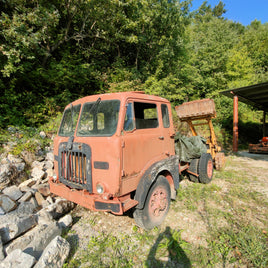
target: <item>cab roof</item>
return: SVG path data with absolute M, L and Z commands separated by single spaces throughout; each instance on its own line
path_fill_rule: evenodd
M 167 99 L 157 96 L 145 94 L 143 91 L 132 91 L 128 92 L 124 92 L 112 93 L 100 94 L 92 95 L 81 98 L 67 105 L 67 108 L 70 104 L 74 105 L 87 103 L 85 102 L 93 102 L 97 100 L 99 98 L 101 98 L 101 100 L 111 100 L 116 99 L 121 101 L 125 101 L 127 99 L 131 98 L 139 100 L 139 99 L 144 101 L 148 100 L 149 101 L 154 101 L 158 102 L 169 103 Z

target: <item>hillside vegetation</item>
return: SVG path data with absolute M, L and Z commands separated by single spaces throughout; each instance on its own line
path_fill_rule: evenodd
M 0 128 L 5 129 L 9 126 L 32 126 L 37 127 L 47 122 L 61 112 L 66 104 L 82 96 L 106 92 L 142 90 L 147 93 L 159 95 L 170 100 L 173 105 L 201 98 L 214 98 L 218 111 L 217 125 L 228 130 L 232 116 L 232 100 L 218 94 L 223 90 L 267 81 L 268 51 L 268 25 L 255 20 L 247 27 L 222 17 L 225 12 L 224 1 L 213 7 L 204 2 L 196 11 L 190 12 L 191 0 L 182 1 L 174 0 L 141 0 L 137 1 L 127 0 L 42 0 L 38 1 L 26 0 L 0 1 Z M 261 115 L 244 106 L 240 104 L 241 122 L 259 122 Z M 256 130 L 256 125 L 251 126 Z

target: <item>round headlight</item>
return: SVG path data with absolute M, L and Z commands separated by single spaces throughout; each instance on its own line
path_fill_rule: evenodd
M 57 178 L 57 175 L 55 174 L 54 173 L 52 177 L 54 182 L 56 182 Z
M 101 184 L 97 184 L 96 187 L 98 195 L 99 194 L 103 194 L 104 192 L 104 188 Z

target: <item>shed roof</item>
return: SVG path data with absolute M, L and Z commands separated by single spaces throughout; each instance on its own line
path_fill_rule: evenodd
M 235 95 L 239 97 L 239 101 L 249 104 L 255 107 L 260 110 L 262 110 L 268 112 L 268 82 L 264 82 L 266 83 L 262 83 L 244 87 L 233 89 L 228 90 L 221 92 L 220 93 L 228 97 L 233 98 Z

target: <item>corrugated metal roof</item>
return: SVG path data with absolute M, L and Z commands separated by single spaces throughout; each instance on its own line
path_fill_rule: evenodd
M 255 107 L 260 110 L 262 110 L 268 112 L 268 82 L 264 82 L 266 83 L 262 83 L 244 87 L 228 90 L 219 93 L 231 98 L 235 95 L 239 97 L 239 101 L 249 104 Z

